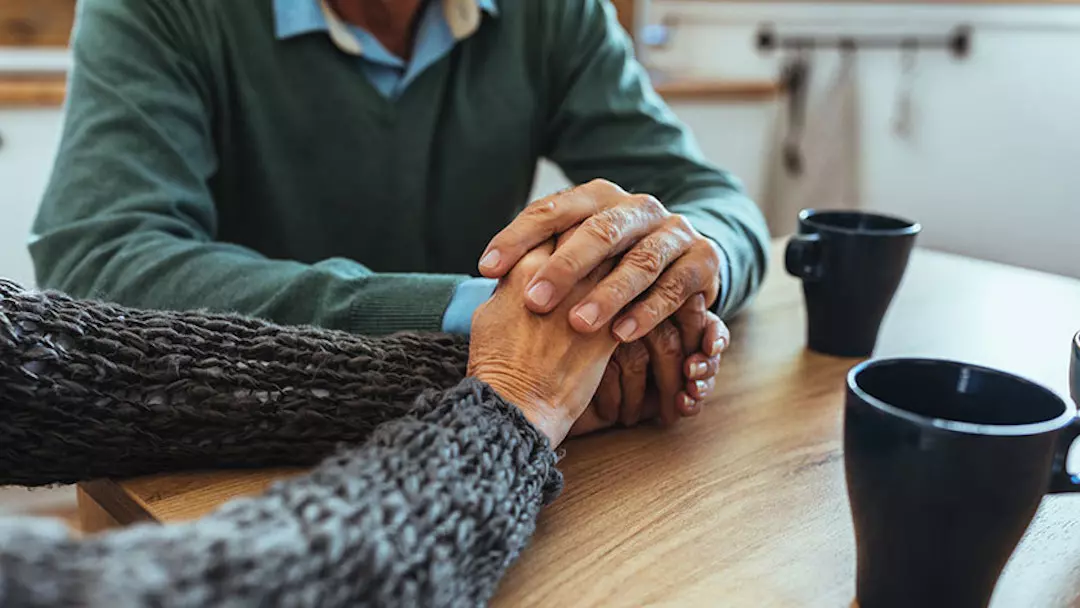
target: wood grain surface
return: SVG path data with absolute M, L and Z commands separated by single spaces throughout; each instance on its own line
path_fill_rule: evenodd
M 0 5 L 0 46 L 27 47 L 66 47 L 74 18 L 75 0 L 1 0 Z M 668 101 L 767 101 L 781 94 L 781 84 L 772 80 L 733 80 L 713 77 L 676 75 L 669 76 L 657 75 L 654 85 L 658 93 Z M 0 72 L 0 107 L 57 107 L 62 105 L 66 91 L 66 76 L 63 72 L 21 74 Z M 621 24 L 629 32 L 633 32 L 637 5 L 633 0 L 614 0 Z
M 653 84 L 656 91 L 668 102 L 688 101 L 703 102 L 734 102 L 769 101 L 779 96 L 783 92 L 779 82 L 766 80 L 735 80 L 697 76 L 655 74 Z M 64 102 L 66 91 L 66 74 L 62 72 L 40 73 L 0 73 L 0 107 L 58 107 Z
M 664 76 L 654 74 L 653 83 L 654 89 L 667 103 L 683 101 L 708 102 L 764 102 L 777 98 L 784 92 L 783 87 L 779 81 L 763 79 L 759 80 L 737 80 L 697 75 L 684 75 Z
M 61 106 L 64 100 L 66 92 L 66 74 L 62 72 L 46 73 L 28 73 L 0 72 L 0 108 L 55 107 Z
M 849 606 L 854 592 L 854 542 L 843 478 L 841 419 L 844 376 L 855 360 L 816 355 L 803 349 L 805 325 L 799 284 L 783 273 L 778 242 L 773 266 L 760 296 L 732 326 L 734 340 L 718 376 L 718 393 L 701 415 L 670 430 L 647 428 L 615 431 L 565 443 L 565 494 L 542 514 L 535 539 L 506 577 L 493 604 L 497 606 Z M 1065 395 L 1070 336 L 1080 327 L 1080 281 L 918 249 L 884 327 L 877 355 L 914 355 L 956 358 L 995 366 L 1029 376 Z M 993 607 L 1080 607 L 1080 494 L 1048 497 L 998 585 Z M 174 522 L 204 515 L 230 498 L 263 490 L 272 480 L 295 471 L 238 471 L 162 476 L 117 482 L 99 489 L 98 500 L 137 507 L 153 521 Z M 122 525 L 131 509 L 109 511 Z
M 0 0 L 0 46 L 66 46 L 74 20 L 76 0 Z

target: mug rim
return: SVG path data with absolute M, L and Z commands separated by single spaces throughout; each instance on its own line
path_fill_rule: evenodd
M 799 212 L 798 219 L 810 225 L 816 229 L 851 235 L 886 236 L 906 236 L 920 233 L 922 229 L 921 224 L 903 217 L 889 214 L 860 210 L 806 208 Z M 903 223 L 907 225 L 901 228 L 864 230 L 848 228 L 815 222 L 814 217 L 842 215 L 844 214 L 856 214 Z
M 1072 347 L 1072 352 L 1069 369 L 1070 396 L 1074 403 L 1080 404 L 1080 330 L 1073 336 Z
M 1039 383 L 1015 374 L 981 365 L 962 362 L 957 360 L 922 357 L 894 357 L 863 361 L 852 368 L 847 374 L 847 388 L 869 405 L 886 413 L 920 425 L 965 434 L 988 436 L 1025 436 L 1038 435 L 1061 429 L 1077 418 L 1076 405 Z M 867 369 L 887 366 L 913 364 L 929 364 L 968 368 L 984 373 L 1000 376 L 1038 390 L 1062 404 L 1063 410 L 1061 414 L 1051 419 L 1026 424 L 989 424 L 960 421 L 918 414 L 883 401 L 866 392 L 857 382 L 858 375 Z

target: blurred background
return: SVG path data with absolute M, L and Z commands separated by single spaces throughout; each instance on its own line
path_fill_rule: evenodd
M 658 91 L 691 129 L 708 159 L 738 175 L 766 213 L 775 236 L 791 232 L 799 207 L 863 207 L 907 216 L 924 224 L 923 246 L 1080 278 L 1080 0 L 928 2 L 732 2 L 721 0 L 615 0 L 617 11 Z M 24 242 L 48 177 L 63 118 L 64 78 L 70 62 L 66 49 L 76 0 L 0 0 L 0 275 L 31 285 L 34 277 Z M 71 506 L 71 492 L 28 492 L 0 489 L 0 515 L 15 511 L 62 512 Z M 541 162 L 535 186 L 536 197 L 567 184 L 556 168 Z

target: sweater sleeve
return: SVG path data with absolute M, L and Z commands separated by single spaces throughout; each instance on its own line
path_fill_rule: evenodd
M 605 0 L 563 0 L 536 3 L 546 14 L 546 45 L 551 51 L 548 70 L 550 111 L 546 153 L 575 184 L 603 177 L 631 191 L 654 194 L 670 211 L 684 215 L 698 231 L 718 244 L 726 256 L 727 267 L 721 270 L 723 283 L 717 309 L 727 317 L 742 307 L 759 288 L 765 272 L 769 248 L 769 236 L 762 213 L 744 192 L 740 183 L 732 176 L 707 162 L 689 132 L 656 94 L 643 67 L 633 58 L 632 46 L 617 20 L 612 5 Z
M 199 60 L 206 46 L 195 43 L 201 25 L 181 8 L 189 3 L 140 0 L 80 0 L 72 45 L 73 65 L 69 79 L 65 123 L 56 161 L 34 227 L 30 247 L 39 284 L 83 297 L 100 297 L 142 308 L 207 309 L 252 315 L 287 324 L 308 324 L 366 334 L 383 334 L 403 330 L 438 330 L 455 287 L 465 276 L 375 273 L 357 261 L 333 258 L 310 264 L 267 258 L 252 249 L 217 240 L 218 213 L 210 186 L 219 166 L 214 143 L 213 90 Z
M 7 606 L 398 606 L 483 605 L 494 592 L 497 582 L 531 537 L 540 508 L 556 496 L 562 485 L 549 444 L 517 410 L 476 379 L 469 379 L 441 395 L 421 398 L 412 416 L 383 424 L 362 447 L 330 458 L 308 475 L 278 484 L 262 497 L 234 501 L 201 521 L 173 526 L 144 525 L 80 541 L 67 539 L 54 525 L 21 521 L 0 524 L 0 604 Z
M 408 415 L 417 396 L 427 390 L 444 390 L 463 380 L 469 348 L 464 338 L 440 334 L 404 334 L 375 338 L 307 327 L 282 327 L 264 321 L 221 314 L 140 311 L 111 304 L 75 300 L 57 293 L 27 291 L 0 279 L 0 484 L 38 485 L 200 468 L 311 465 L 332 453 L 340 443 L 357 445 L 382 423 Z

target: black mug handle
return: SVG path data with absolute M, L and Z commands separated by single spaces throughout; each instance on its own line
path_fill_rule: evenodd
M 785 254 L 785 265 L 788 273 L 805 281 L 815 281 L 820 279 L 822 275 L 822 270 L 820 262 L 821 254 L 821 244 L 820 235 L 815 233 L 797 234 L 792 236 L 788 243 Z
M 1054 493 L 1080 492 L 1080 473 L 1071 476 L 1067 468 L 1067 461 L 1070 450 L 1080 435 L 1080 418 L 1075 418 L 1070 424 L 1061 431 L 1053 466 L 1051 484 L 1049 492 Z

